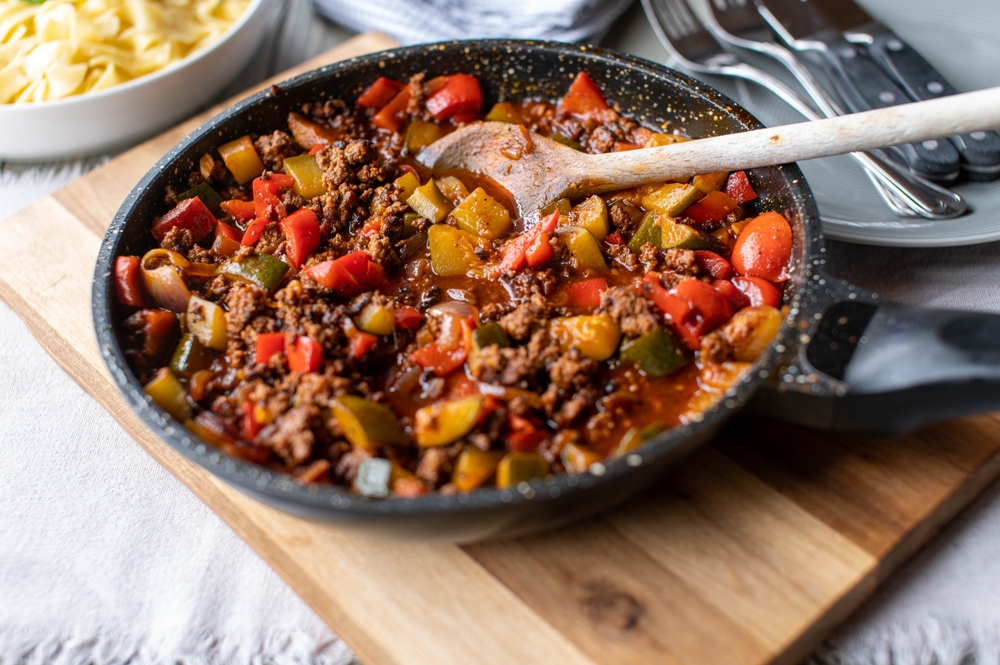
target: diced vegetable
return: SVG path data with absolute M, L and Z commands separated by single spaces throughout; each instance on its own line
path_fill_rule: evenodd
M 368 290 L 384 287 L 385 279 L 384 270 L 369 259 L 367 253 L 361 250 L 346 255 L 335 260 L 326 261 L 310 266 L 302 271 L 302 274 L 345 297 L 353 296 Z
M 412 155 L 417 155 L 425 148 L 439 139 L 443 134 L 441 129 L 437 124 L 418 120 L 414 120 L 408 125 L 406 133 L 406 143 L 407 151 Z
M 496 483 L 498 488 L 503 489 L 537 478 L 543 478 L 551 473 L 549 465 L 538 453 L 524 453 L 512 452 L 507 454 L 501 459 L 496 472 Z
M 199 198 L 212 213 L 218 215 L 221 210 L 220 206 L 223 201 L 222 197 L 207 182 L 202 182 L 196 186 L 174 197 L 172 201 L 176 204 L 191 198 Z
M 500 267 L 503 272 L 520 270 L 527 265 L 526 252 L 537 240 L 543 233 L 551 233 L 555 231 L 559 220 L 559 212 L 554 212 L 549 215 L 541 218 L 539 222 L 516 238 L 504 245 L 503 250 L 503 256 L 500 263 Z
M 689 360 L 685 354 L 682 346 L 675 336 L 663 328 L 657 328 L 637 338 L 628 340 L 622 344 L 620 356 L 623 360 L 634 362 L 648 375 L 659 377 L 668 375 L 687 364 Z
M 154 221 L 151 232 L 157 241 L 161 242 L 169 231 L 176 228 L 189 231 L 196 242 L 201 240 L 214 230 L 218 220 L 198 197 L 182 200 L 167 213 Z
M 242 240 L 242 236 L 239 230 L 235 227 L 223 221 L 219 221 L 215 228 L 215 236 L 217 237 L 221 235 L 238 243 Z
M 268 224 L 272 223 L 270 219 L 257 219 L 248 224 L 241 240 L 241 246 L 251 247 L 257 243 Z
M 271 219 L 277 221 L 287 215 L 286 209 L 280 198 L 280 190 L 294 187 L 295 180 L 292 176 L 274 172 L 268 179 L 258 178 L 254 179 L 252 187 L 256 219 Z
M 723 221 L 737 206 L 737 202 L 721 191 L 712 191 L 704 198 L 690 206 L 684 213 L 684 217 L 702 227 Z
M 710 275 L 715 279 L 730 279 L 734 274 L 731 266 L 728 261 L 717 253 L 707 250 L 697 250 L 695 253 L 695 260 L 699 267 Z
M 600 271 L 606 271 L 607 267 L 600 245 L 592 234 L 584 228 L 577 226 L 567 226 L 558 228 L 556 232 L 568 251 L 578 269 L 592 269 Z
M 403 188 L 402 197 L 403 200 L 409 199 L 420 185 L 420 179 L 413 173 L 408 171 L 394 181 L 395 185 Z
M 465 448 L 456 461 L 452 477 L 452 482 L 459 491 L 468 492 L 480 487 L 494 475 L 503 453 L 499 451 L 484 451 L 474 448 Z
M 783 281 L 788 278 L 787 267 L 791 257 L 792 243 L 792 232 L 788 221 L 778 212 L 766 212 L 750 221 L 740 234 L 733 248 L 732 263 L 736 272 L 741 275 L 759 277 L 775 282 Z
M 317 341 L 305 336 L 300 336 L 287 342 L 286 353 L 289 369 L 294 372 L 303 373 L 318 372 L 322 366 L 323 358 L 323 346 Z
M 384 498 L 389 495 L 392 466 L 392 462 L 386 459 L 378 458 L 364 459 L 358 466 L 358 470 L 352 485 L 353 489 L 362 496 L 370 498 Z
M 753 362 L 770 344 L 781 327 L 782 321 L 782 314 L 777 308 L 766 306 L 754 306 L 737 312 L 729 323 L 723 328 L 723 335 L 734 351 L 735 360 L 742 362 Z
M 677 222 L 670 217 L 659 213 L 654 212 L 647 215 L 629 243 L 629 247 L 634 253 L 639 253 L 643 245 L 650 243 L 662 249 L 676 248 L 697 250 L 702 249 L 711 250 L 718 249 L 719 245 L 711 236 L 691 227 Z
M 318 248 L 322 238 L 319 221 L 314 212 L 308 208 L 301 208 L 280 221 L 280 228 L 286 239 L 285 252 L 293 267 L 298 269 L 314 251 Z
M 655 213 L 649 213 L 634 234 L 628 245 L 632 252 L 638 254 L 643 246 L 650 243 L 657 247 L 661 247 L 662 239 L 662 232 Z
M 574 283 L 568 287 L 567 292 L 570 305 L 577 308 L 593 308 L 599 306 L 603 292 L 607 290 L 608 286 L 607 279 L 600 277 Z
M 724 171 L 715 173 L 698 175 L 694 177 L 691 184 L 699 191 L 706 195 L 712 192 L 718 191 L 722 189 L 727 180 L 729 173 Z
M 543 232 L 529 245 L 525 252 L 525 258 L 529 267 L 536 268 L 541 266 L 548 262 L 554 255 L 554 251 L 551 245 L 552 234 Z
M 152 249 L 143 256 L 140 264 L 143 282 L 146 291 L 157 305 L 172 312 L 182 313 L 187 310 L 188 301 L 191 295 L 181 275 L 181 270 L 191 264 L 178 253 L 170 250 L 160 249 Z
M 372 123 L 377 127 L 394 132 L 398 132 L 406 118 L 406 112 L 410 98 L 409 87 L 403 87 L 401 91 L 392 98 L 372 119 Z
M 655 147 L 689 141 L 692 139 L 679 135 L 654 132 L 646 142 L 644 147 Z
M 456 206 L 470 195 L 467 188 L 461 180 L 454 176 L 445 176 L 435 180 L 439 189 L 448 200 Z
M 326 192 L 323 180 L 323 173 L 318 164 L 315 155 L 304 154 L 291 157 L 286 157 L 283 162 L 283 169 L 285 173 L 293 177 L 295 181 L 293 188 L 295 192 L 304 198 L 311 199 Z
M 684 183 L 668 183 L 643 197 L 642 202 L 643 208 L 661 213 L 670 217 L 676 217 L 697 201 L 699 191 L 692 185 Z
M 217 304 L 194 295 L 189 298 L 186 315 L 186 322 L 188 330 L 206 347 L 218 350 L 225 350 L 228 339 L 227 334 L 225 313 L 222 307 Z
M 208 368 L 214 358 L 214 353 L 203 345 L 196 336 L 190 333 L 182 335 L 169 364 L 169 368 L 174 375 L 188 380 L 195 372 Z
M 572 473 L 583 473 L 593 464 L 603 460 L 603 455 L 585 446 L 572 442 L 565 445 L 560 452 L 560 458 L 567 470 Z
M 378 338 L 372 334 L 354 329 L 351 333 L 348 334 L 349 340 L 349 347 L 348 351 L 351 358 L 357 360 L 361 359 L 377 344 Z
M 742 205 L 759 197 L 753 189 L 745 172 L 739 171 L 731 174 L 727 180 L 724 187 L 725 193 Z
M 572 209 L 571 201 L 567 198 L 561 198 L 550 203 L 539 210 L 539 214 L 543 217 L 550 215 L 556 212 L 560 212 L 560 219 L 568 215 Z
M 472 234 L 444 224 L 437 224 L 428 229 L 427 235 L 429 251 L 433 270 L 437 275 L 444 276 L 466 275 L 471 268 L 482 263 L 481 259 L 475 254 L 475 249 L 481 247 L 483 241 Z
M 145 304 L 146 298 L 143 282 L 140 256 L 118 256 L 115 261 L 115 288 L 118 302 L 125 306 L 136 307 L 141 307 Z
M 586 357 L 596 361 L 602 361 L 611 357 L 617 350 L 621 335 L 620 327 L 609 315 L 585 315 L 552 319 L 550 323 L 550 332 L 565 352 L 575 347 Z
M 425 100 L 425 105 L 428 111 L 438 120 L 443 120 L 457 115 L 478 114 L 482 105 L 482 92 L 478 79 L 467 74 L 460 73 L 445 77 L 444 85 L 430 93 Z
M 448 445 L 469 433 L 478 422 L 483 410 L 483 395 L 473 395 L 466 398 L 445 402 L 437 402 L 417 410 L 414 417 L 415 438 L 419 447 L 434 447 Z
M 425 217 L 436 224 L 443 221 L 453 207 L 438 188 L 432 177 L 427 183 L 418 187 L 406 201 L 421 217 Z
M 379 77 L 357 98 L 356 105 L 363 108 L 380 109 L 404 88 L 404 84 L 385 77 Z
M 513 124 L 524 124 L 524 120 L 520 114 L 515 104 L 508 102 L 499 102 L 493 106 L 485 118 L 486 121 L 492 121 L 503 122 Z
M 192 405 L 185 390 L 179 380 L 165 367 L 160 369 L 152 380 L 143 388 L 152 401 L 177 420 L 183 422 L 191 418 Z
M 189 430 L 196 435 L 214 445 L 219 446 L 236 441 L 239 437 L 239 432 L 225 420 L 207 410 L 195 416 L 193 420 L 185 423 Z
M 296 142 L 305 149 L 313 153 L 313 150 L 334 142 L 339 138 L 337 133 L 331 128 L 311 120 L 298 113 L 292 112 L 287 116 L 287 124 Z
M 211 248 L 212 252 L 220 256 L 231 257 L 240 249 L 241 245 L 240 240 L 234 240 L 224 234 L 217 234 Z
M 264 166 L 249 136 L 247 135 L 220 146 L 218 150 L 224 162 L 238 184 L 242 185 L 260 175 L 264 170 Z
M 575 115 L 598 115 L 610 109 L 599 89 L 592 79 L 586 73 L 581 71 L 577 75 L 559 104 L 559 108 L 564 112 Z
M 244 224 L 256 218 L 255 206 L 252 201 L 233 200 L 221 201 L 220 207 L 223 211 L 234 218 L 238 221 Z
M 405 261 L 411 257 L 422 248 L 427 245 L 428 235 L 426 232 L 419 232 L 406 239 L 400 252 L 401 258 Z
M 262 364 L 269 364 L 273 356 L 277 354 L 284 355 L 286 350 L 287 336 L 283 333 L 260 333 L 256 336 L 255 347 L 255 363 Z
M 653 438 L 660 433 L 666 428 L 660 423 L 654 423 L 644 428 L 634 427 L 629 429 L 623 436 L 619 444 L 611 455 L 615 458 L 620 458 L 638 448 L 646 441 Z
M 333 413 L 344 432 L 344 436 L 354 446 L 372 452 L 382 446 L 406 444 L 408 439 L 392 409 L 385 405 L 374 402 L 359 396 L 344 395 L 336 399 L 332 407 Z
M 365 306 L 354 321 L 358 328 L 366 332 L 377 335 L 391 335 L 395 329 L 396 313 L 392 307 L 378 304 L 372 302 Z
M 715 280 L 711 286 L 717 290 L 726 298 L 735 310 L 739 310 L 751 306 L 751 300 L 745 295 L 734 285 L 732 281 L 723 279 L 721 280 Z
M 473 339 L 477 348 L 481 349 L 492 345 L 496 345 L 501 348 L 506 348 L 510 347 L 510 342 L 503 328 L 497 322 L 492 322 L 478 327 L 473 331 Z
M 227 279 L 245 281 L 255 284 L 270 294 L 275 291 L 290 268 L 287 264 L 267 254 L 254 254 L 241 262 L 231 261 L 223 265 L 219 270 Z
M 416 308 L 408 306 L 404 306 L 397 309 L 395 313 L 395 325 L 400 328 L 406 330 L 414 330 L 420 327 L 423 321 L 423 317 L 420 312 Z
M 608 212 L 606 203 L 600 196 L 594 195 L 574 207 L 572 211 L 575 215 L 575 225 L 587 229 L 597 241 L 602 241 L 608 236 Z
M 689 349 L 696 350 L 700 347 L 701 338 L 733 317 L 733 309 L 726 297 L 711 286 L 699 280 L 691 279 L 680 283 L 668 293 L 659 282 L 659 275 L 649 272 L 643 279 L 643 291 L 667 316 L 673 330 Z
M 772 307 L 778 307 L 781 302 L 781 292 L 771 282 L 759 277 L 737 276 L 732 279 L 733 284 L 749 301 L 751 306 L 757 306 L 764 305 Z
M 535 428 L 528 428 L 513 432 L 506 437 L 506 449 L 511 452 L 524 453 L 529 453 L 537 451 L 538 447 L 549 435 L 548 431 Z
M 492 197 L 487 194 L 482 188 L 477 188 L 463 200 L 451 212 L 452 217 L 460 228 L 469 232 L 490 240 L 501 238 L 509 232 L 512 228 L 509 212 Z

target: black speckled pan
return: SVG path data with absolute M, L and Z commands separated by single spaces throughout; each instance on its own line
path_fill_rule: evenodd
M 669 430 L 626 457 L 596 465 L 586 474 L 553 476 L 505 490 L 485 489 L 454 496 L 429 495 L 415 499 L 364 499 L 332 486 L 303 485 L 291 477 L 230 457 L 200 440 L 151 402 L 124 360 L 119 343 L 110 267 L 119 254 L 142 254 L 154 245 L 148 226 L 161 209 L 165 187 L 186 177 L 202 154 L 243 134 L 285 128 L 286 114 L 308 100 L 353 99 L 380 74 L 402 80 L 421 70 L 432 76 L 460 71 L 475 74 L 483 84 L 486 108 L 497 100 L 528 97 L 554 100 L 563 94 L 577 71 L 586 70 L 616 108 L 652 128 L 670 127 L 696 138 L 761 126 L 749 113 L 713 89 L 663 66 L 599 48 L 526 41 L 467 41 L 397 49 L 338 63 L 297 77 L 243 101 L 212 119 L 165 155 L 130 193 L 110 226 L 97 261 L 93 293 L 93 312 L 97 338 L 112 376 L 140 418 L 171 446 L 241 491 L 289 513 L 394 537 L 468 541 L 525 534 L 577 519 L 619 503 L 655 483 L 672 464 L 702 444 L 754 397 L 754 410 L 810 426 L 847 431 L 892 432 L 914 427 L 927 421 L 1000 407 L 1000 317 L 916 309 L 880 302 L 877 296 L 826 276 L 819 218 L 809 189 L 796 165 L 757 169 L 749 175 L 760 196 L 755 209 L 785 211 L 795 230 L 787 321 L 770 348 L 716 406 L 691 423 Z

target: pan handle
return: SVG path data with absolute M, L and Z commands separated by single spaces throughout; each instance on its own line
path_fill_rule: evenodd
M 816 273 L 800 302 L 798 337 L 778 346 L 783 350 L 776 381 L 760 390 L 749 408 L 752 412 L 816 429 L 863 434 L 898 434 L 927 423 L 1000 409 L 1000 315 L 924 308 L 883 301 L 876 294 Z

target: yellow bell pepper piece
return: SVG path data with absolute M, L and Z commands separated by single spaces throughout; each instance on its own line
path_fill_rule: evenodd
M 719 172 L 715 173 L 698 175 L 694 177 L 691 183 L 696 189 L 706 195 L 712 192 L 721 190 L 729 176 L 729 172 Z
M 577 268 L 582 269 L 590 268 L 601 272 L 608 269 L 599 244 L 593 235 L 586 229 L 579 226 L 558 227 L 556 233 L 562 240 L 573 259 Z
M 507 102 L 500 102 L 495 104 L 485 118 L 486 121 L 495 121 L 513 124 L 524 124 L 524 120 L 513 103 Z
M 238 184 L 242 185 L 260 175 L 264 170 L 264 166 L 249 136 L 247 135 L 222 145 L 217 149 L 227 167 L 233 175 Z
M 408 171 L 394 181 L 394 185 L 401 187 L 403 191 L 401 199 L 405 200 L 409 199 L 420 185 L 420 182 L 416 175 Z
M 463 182 L 454 176 L 446 176 L 435 180 L 439 189 L 450 202 L 457 205 L 469 195 L 468 189 Z
M 323 181 L 323 173 L 318 164 L 315 155 L 309 154 L 305 154 L 284 159 L 284 172 L 294 178 L 295 182 L 293 188 L 295 192 L 304 198 L 310 199 L 323 194 L 326 190 Z
M 459 456 L 455 465 L 452 477 L 452 482 L 459 491 L 468 492 L 481 486 L 495 474 L 498 465 L 503 455 L 502 451 L 484 451 L 474 448 L 466 448 Z
M 698 191 L 693 185 L 678 183 L 668 183 L 643 197 L 642 205 L 646 210 L 655 211 L 673 217 L 677 216 L 691 205 L 697 201 Z
M 183 422 L 189 419 L 192 413 L 192 406 L 187 393 L 179 381 L 166 367 L 159 369 L 155 377 L 143 388 L 153 402 L 176 419 Z
M 584 446 L 574 443 L 568 443 L 562 449 L 560 453 L 560 458 L 567 470 L 572 473 L 580 473 L 584 472 L 593 464 L 603 460 L 603 456 L 599 453 Z
M 395 329 L 395 312 L 393 308 L 386 306 L 379 305 L 375 303 L 369 303 L 354 320 L 355 325 L 363 331 L 376 335 L 389 335 L 393 333 Z
M 435 403 L 417 410 L 414 417 L 414 428 L 417 444 L 421 447 L 435 447 L 448 445 L 464 436 L 473 429 L 481 416 L 483 407 L 483 395 L 474 395 L 466 398 L 440 403 Z
M 189 331 L 205 346 L 217 350 L 226 350 L 228 338 L 226 324 L 225 312 L 221 306 L 192 294 L 189 301 L 185 320 Z
M 618 324 L 607 314 L 554 318 L 549 325 L 550 332 L 559 343 L 564 352 L 576 348 L 586 357 L 596 361 L 602 361 L 611 357 L 617 350 L 621 336 L 621 330 Z
M 481 237 L 491 240 L 500 238 L 507 234 L 512 228 L 509 212 L 481 188 L 477 188 L 463 200 L 455 209 L 451 211 L 451 215 L 460 228 Z
M 496 472 L 497 477 L 496 482 L 498 488 L 502 489 L 516 485 L 521 482 L 527 482 L 535 478 L 543 478 L 550 474 L 551 470 L 548 463 L 539 455 L 535 453 L 509 453 L 501 459 Z
M 782 315 L 778 309 L 764 305 L 741 309 L 724 327 L 722 333 L 727 342 L 733 347 L 735 360 L 742 362 L 753 362 L 768 347 L 782 325 Z
M 437 275 L 446 276 L 467 275 L 470 269 L 483 263 L 476 254 L 475 249 L 482 246 L 482 241 L 477 237 L 465 231 L 443 224 L 437 224 L 430 227 L 427 232 L 429 253 L 433 270 Z
M 412 195 L 406 201 L 414 211 L 434 223 L 438 223 L 444 220 L 453 207 L 451 203 L 444 197 L 432 178 L 424 185 L 417 188 Z
M 587 229 L 597 241 L 603 241 L 608 234 L 608 210 L 604 199 L 599 196 L 594 195 L 574 207 L 571 212 L 575 215 L 575 225 Z M 566 217 L 568 224 L 571 217 Z
M 382 445 L 394 445 L 407 443 L 408 439 L 392 410 L 386 406 L 358 396 L 345 395 L 336 399 L 331 409 L 345 436 L 352 445 L 372 452 Z
M 406 144 L 408 152 L 413 155 L 417 155 L 426 147 L 437 140 L 442 137 L 442 132 L 439 126 L 433 123 L 415 120 L 408 127 L 406 133 Z

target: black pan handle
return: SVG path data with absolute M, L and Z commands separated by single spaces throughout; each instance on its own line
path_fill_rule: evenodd
M 867 46 L 869 54 L 880 65 L 901 85 L 912 99 L 919 101 L 957 94 L 957 90 L 928 62 L 915 50 L 889 31 L 873 35 Z M 984 131 L 949 138 L 961 156 L 961 161 L 970 179 L 982 181 L 994 180 L 1000 176 L 1000 134 Z
M 897 105 L 911 101 L 907 95 L 863 50 L 843 39 L 831 41 L 822 52 L 824 60 L 842 97 L 852 111 L 857 112 Z M 944 139 L 902 145 L 889 149 L 905 162 L 911 171 L 925 178 L 941 182 L 949 182 L 958 177 L 960 170 L 960 157 L 952 143 Z
M 842 281 L 818 276 L 824 285 L 807 289 L 798 339 L 790 339 L 775 383 L 761 390 L 751 407 L 753 412 L 816 429 L 863 434 L 894 434 L 908 431 L 926 423 L 1000 409 L 1000 315 L 914 307 L 880 300 L 877 296 Z

